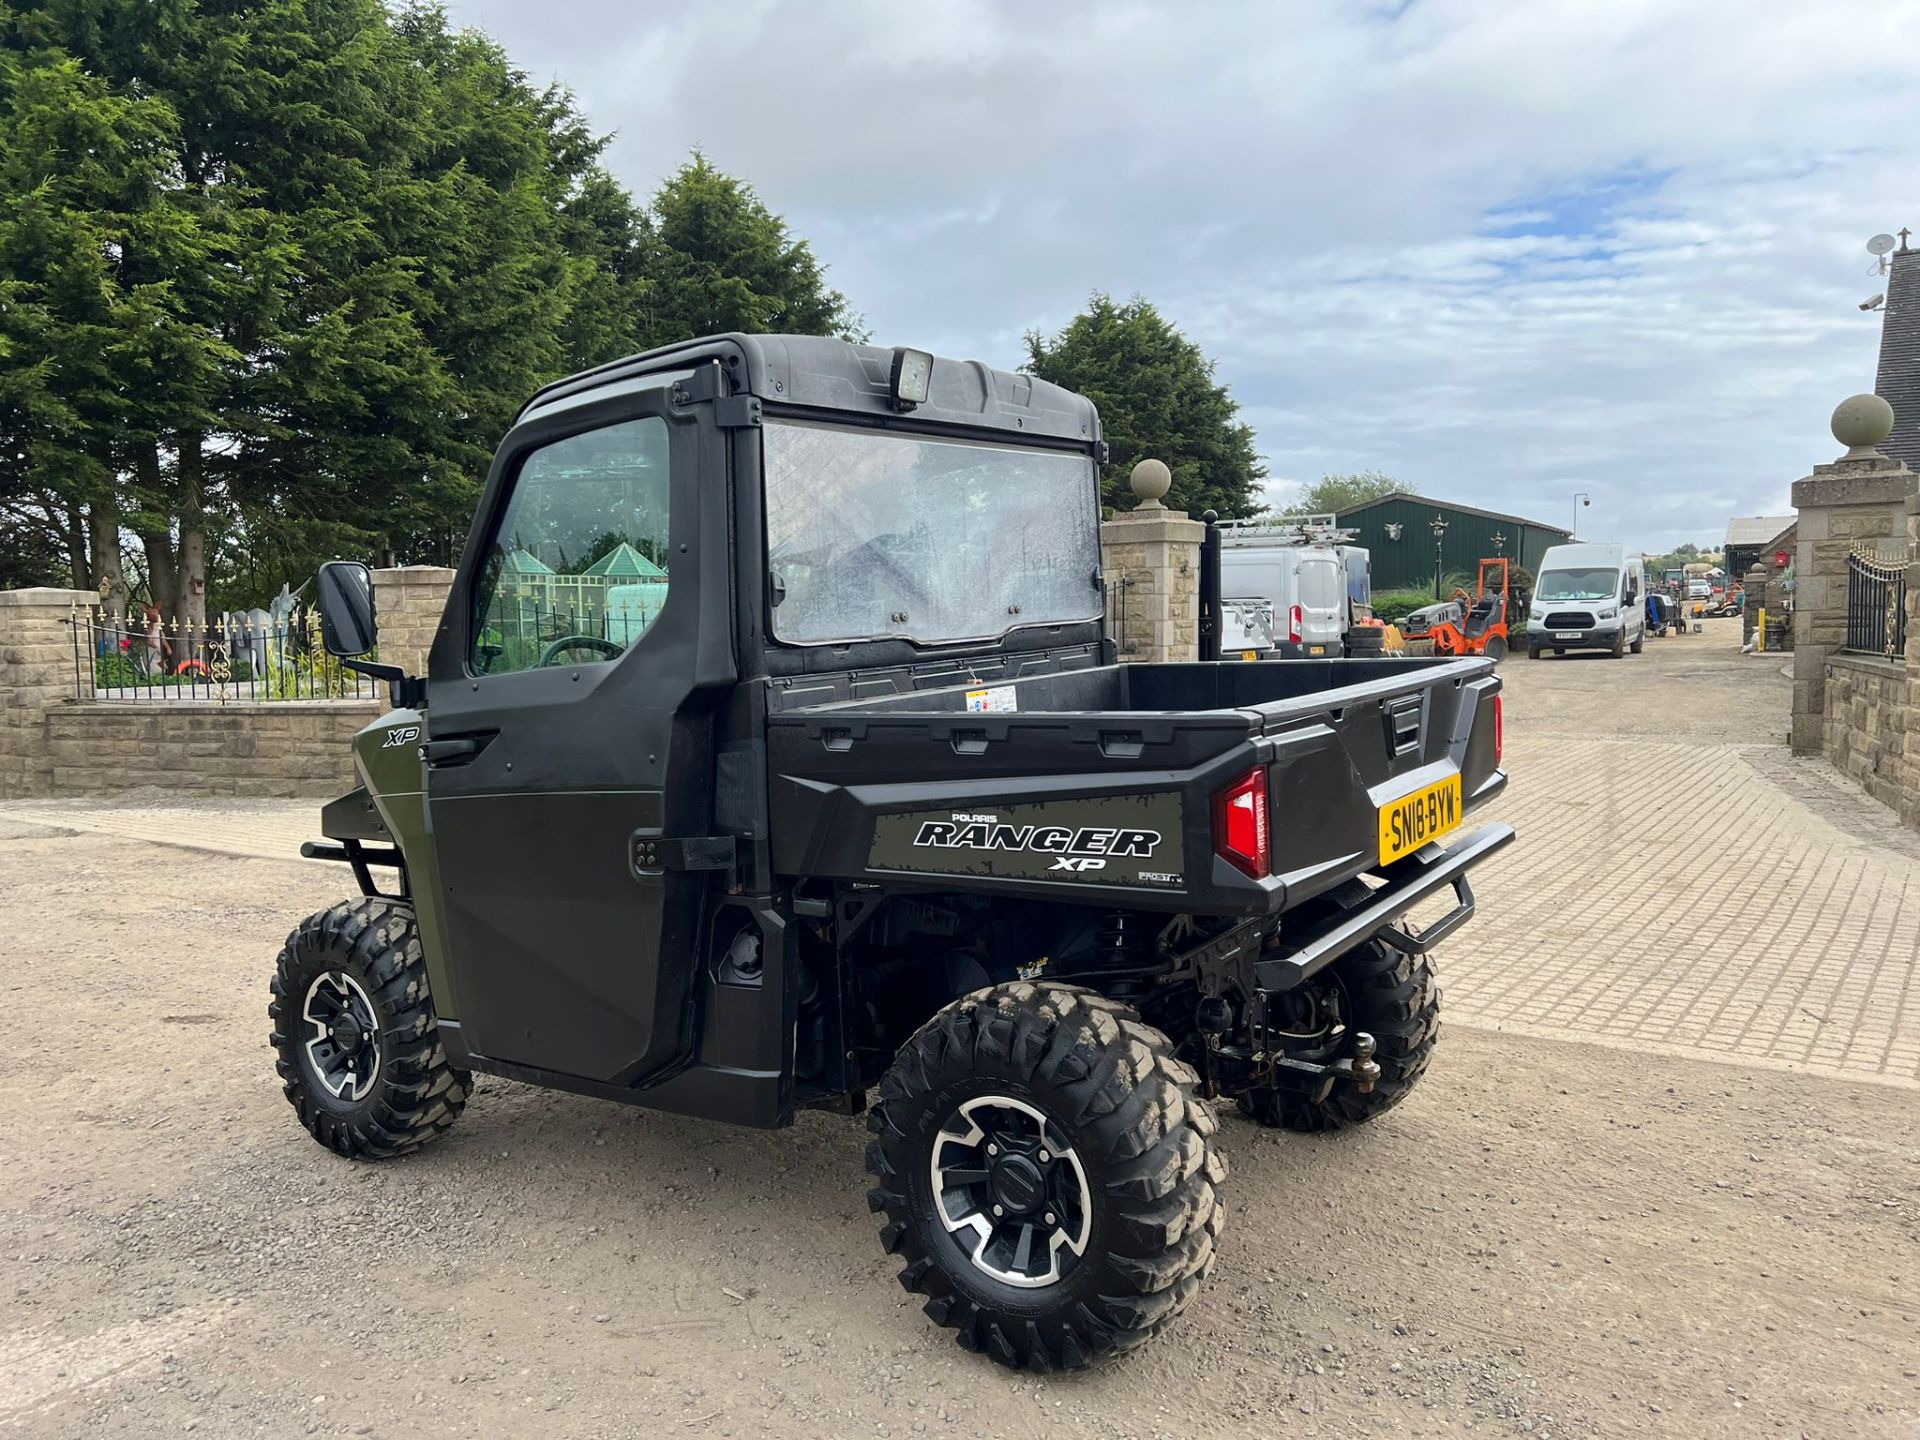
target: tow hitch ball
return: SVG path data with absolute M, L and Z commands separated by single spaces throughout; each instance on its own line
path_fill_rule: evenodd
M 1350 1060 L 1339 1061 L 1329 1067 L 1331 1071 L 1345 1075 L 1360 1094 L 1370 1093 L 1382 1075 L 1381 1068 L 1374 1058 L 1377 1048 L 1376 1040 L 1368 1032 L 1355 1032 L 1353 1055 Z

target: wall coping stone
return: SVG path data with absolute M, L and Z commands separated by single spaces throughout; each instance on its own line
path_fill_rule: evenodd
M 1791 487 L 1792 504 L 1796 510 L 1812 507 L 1888 504 L 1908 499 L 1916 493 L 1916 476 L 1902 462 L 1881 457 L 1859 460 L 1843 460 L 1815 466 L 1812 474 L 1797 481 Z
M 1131 532 L 1123 536 L 1108 532 L 1106 537 L 1110 543 L 1136 543 L 1149 540 L 1179 540 L 1197 544 L 1204 536 L 1206 527 L 1203 522 L 1190 518 L 1185 512 L 1165 509 L 1153 510 L 1134 509 L 1122 512 L 1103 523 L 1103 527 L 1124 527 Z
M 118 700 L 65 700 L 58 708 L 65 713 L 83 713 L 93 715 L 122 715 L 323 713 L 362 710 L 371 715 L 383 714 L 387 707 L 380 701 L 363 697 L 334 697 L 318 699 L 295 699 L 266 701 L 237 699 L 222 703 L 216 700 L 142 701 Z
M 1838 668 L 1853 670 L 1903 680 L 1907 678 L 1907 668 L 1903 660 L 1893 660 L 1851 652 L 1835 651 L 1823 658 L 1829 669 Z
M 0 590 L 0 606 L 32 606 L 67 609 L 98 604 L 101 598 L 96 592 L 54 587 L 28 587 L 19 589 Z

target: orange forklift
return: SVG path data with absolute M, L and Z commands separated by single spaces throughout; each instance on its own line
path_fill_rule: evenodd
M 1447 617 L 1437 621 L 1432 630 L 1433 652 L 1443 656 L 1484 655 L 1498 663 L 1509 650 L 1509 560 L 1504 557 L 1479 559 L 1475 593 L 1471 596 L 1463 589 L 1456 589 Z

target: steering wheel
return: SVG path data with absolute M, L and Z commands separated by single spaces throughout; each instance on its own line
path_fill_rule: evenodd
M 595 659 L 618 657 L 623 651 L 625 646 L 597 636 L 582 634 L 564 635 L 549 643 L 543 650 L 535 668 L 544 667 L 559 663 L 562 657 L 575 650 L 586 651 Z

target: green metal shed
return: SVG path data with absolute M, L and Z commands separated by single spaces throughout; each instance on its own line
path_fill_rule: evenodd
M 1466 574 L 1470 588 L 1478 560 L 1502 554 L 1535 573 L 1547 548 L 1570 541 L 1568 530 L 1522 518 L 1398 491 L 1339 512 L 1338 525 L 1355 533 L 1354 543 L 1369 549 L 1372 588 L 1378 591 L 1434 587 L 1436 576 L 1436 540 L 1433 523 L 1437 516 L 1447 524 L 1439 543 L 1439 568 L 1447 575 Z

